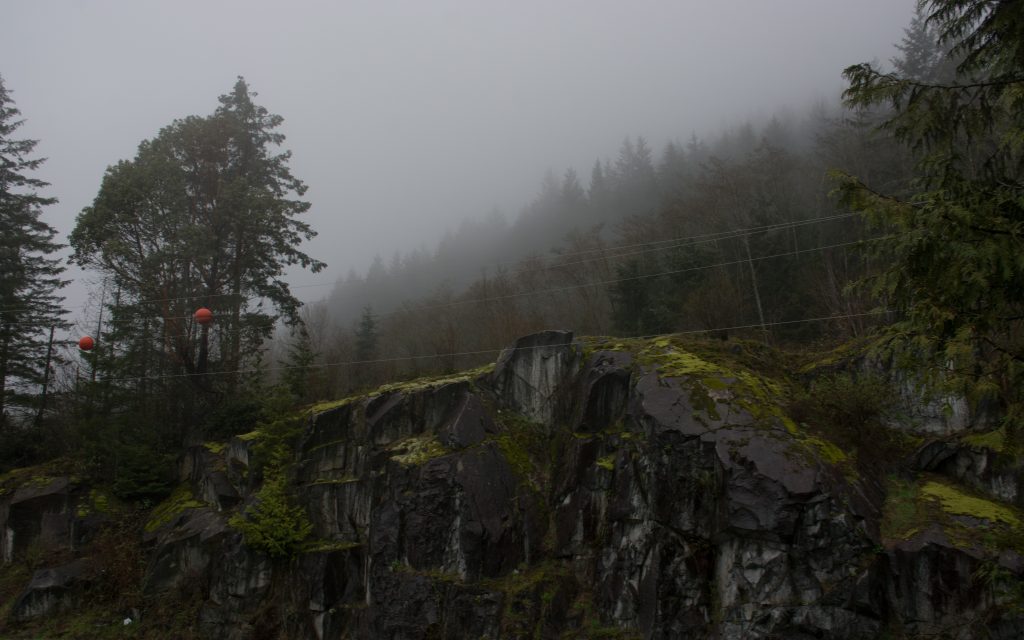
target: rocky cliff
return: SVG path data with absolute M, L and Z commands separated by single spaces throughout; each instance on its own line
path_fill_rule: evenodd
M 1024 638 L 1023 470 L 997 430 L 978 434 L 964 414 L 938 438 L 933 420 L 895 466 L 882 467 L 829 439 L 828 425 L 796 423 L 789 408 L 796 376 L 776 353 L 754 345 L 688 344 L 668 339 L 644 341 L 576 340 L 567 332 L 548 332 L 519 339 L 491 368 L 453 377 L 387 386 L 369 394 L 312 407 L 284 472 L 288 500 L 302 521 L 302 541 L 283 554 L 254 543 L 239 531 L 267 497 L 267 477 L 256 461 L 263 432 L 191 448 L 181 461 L 181 485 L 168 501 L 146 514 L 140 537 L 141 609 L 119 613 L 116 621 L 91 619 L 91 634 L 134 632 L 138 637 L 271 638 L 725 638 Z M 0 548 L 7 568 L 6 633 L 36 633 L 45 618 L 53 635 L 72 632 L 58 621 L 88 607 L 90 590 L 102 581 L 106 561 L 92 543 L 115 516 L 103 514 L 103 494 L 72 477 L 23 471 L 2 479 Z M 40 545 L 65 550 L 66 564 L 16 571 Z

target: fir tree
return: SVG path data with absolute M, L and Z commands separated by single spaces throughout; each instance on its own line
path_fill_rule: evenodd
M 1007 0 L 927 0 L 921 4 L 939 35 L 939 42 L 957 62 L 954 80 L 938 82 L 880 71 L 869 64 L 854 65 L 844 71 L 850 85 L 845 94 L 848 106 L 863 108 L 888 107 L 892 115 L 882 127 L 915 153 L 918 161 L 917 179 L 911 194 L 887 192 L 848 175 L 840 176 L 841 190 L 848 204 L 867 213 L 870 219 L 890 233 L 875 247 L 888 266 L 870 281 L 874 293 L 899 315 L 888 331 L 888 344 L 905 362 L 937 374 L 935 382 L 950 384 L 980 400 L 984 398 L 1001 402 L 1018 434 L 1024 434 L 1024 265 L 1019 244 L 1024 232 L 1024 4 Z
M 145 326 L 144 317 L 155 321 L 154 332 L 145 337 L 155 357 L 145 358 L 133 353 L 132 363 L 160 368 L 159 373 L 186 371 L 193 386 L 204 391 L 235 392 L 239 379 L 233 373 L 259 352 L 259 345 L 269 336 L 278 315 L 291 325 L 297 322 L 299 304 L 282 278 L 285 268 L 297 264 L 318 272 L 324 265 L 298 249 L 302 241 L 316 235 L 307 223 L 297 218 L 311 206 L 300 199 L 307 187 L 290 173 L 288 152 L 274 152 L 285 139 L 276 129 L 283 119 L 252 102 L 255 95 L 240 77 L 230 94 L 220 97 L 220 106 L 211 117 L 192 116 L 172 123 L 151 140 L 142 142 L 135 158 L 109 167 L 93 205 L 81 211 L 71 238 L 75 261 L 110 276 L 123 293 L 118 313 L 134 315 L 133 326 Z M 213 327 L 201 327 L 189 320 L 199 305 L 211 308 L 217 320 Z M 219 370 L 230 375 L 215 377 L 200 375 Z M 268 301 L 275 313 L 253 300 Z M 134 376 L 148 376 L 150 372 L 134 370 Z
M 14 139 L 14 133 L 24 123 L 0 76 L 0 424 L 6 426 L 14 416 L 29 409 L 36 392 L 47 379 L 48 350 L 51 327 L 64 327 L 62 301 L 57 292 L 66 283 L 59 278 L 63 271 L 58 259 L 50 256 L 61 247 L 54 240 L 56 230 L 40 218 L 43 207 L 56 203 L 56 199 L 38 194 L 48 183 L 30 176 L 45 160 L 31 157 L 38 140 Z
M 370 361 L 376 359 L 378 354 L 378 336 L 376 326 L 376 320 L 371 308 L 367 305 L 364 309 L 356 334 L 356 359 L 362 362 Z

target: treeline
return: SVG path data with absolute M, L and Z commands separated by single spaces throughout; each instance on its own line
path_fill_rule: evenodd
M 310 307 L 306 316 L 320 364 L 385 360 L 375 364 L 339 365 L 310 388 L 312 394 L 327 397 L 394 377 L 452 370 L 480 363 L 517 335 L 544 328 L 570 328 L 582 334 L 634 336 L 696 330 L 725 338 L 733 327 L 753 327 L 741 333 L 775 342 L 856 336 L 877 319 L 867 314 L 876 304 L 846 289 L 869 268 L 857 241 L 871 239 L 860 218 L 830 196 L 829 170 L 841 166 L 876 183 L 905 190 L 912 173 L 908 155 L 875 128 L 878 116 L 819 106 L 802 117 L 774 118 L 759 128 L 747 123 L 712 141 L 668 142 L 656 156 L 644 138 L 626 139 L 614 160 L 597 160 L 586 183 L 571 169 L 546 175 L 537 195 L 512 224 L 497 216 L 466 224 L 443 240 L 433 254 L 420 251 L 394 257 L 387 265 L 378 258 L 363 277 L 350 273 L 324 302 Z M 356 350 L 360 332 L 366 334 L 368 313 L 373 318 L 374 350 Z M 798 322 L 832 315 L 840 319 L 826 322 Z
M 364 275 L 349 273 L 326 300 L 306 310 L 317 362 L 332 370 L 308 386 L 310 397 L 338 395 L 391 378 L 469 367 L 492 358 L 495 350 L 522 333 L 543 328 L 570 328 L 582 334 L 633 336 L 689 331 L 722 337 L 738 333 L 775 343 L 847 339 L 884 320 L 883 301 L 854 285 L 879 268 L 870 259 L 872 242 L 883 232 L 869 229 L 853 207 L 832 195 L 842 182 L 832 175 L 837 169 L 895 198 L 910 195 L 919 172 L 914 151 L 881 125 L 893 114 L 893 105 L 875 104 L 852 111 L 836 103 L 738 126 L 709 140 L 668 141 L 656 152 L 645 138 L 626 138 L 613 159 L 598 159 L 585 180 L 572 168 L 546 174 L 536 196 L 511 223 L 498 213 L 469 221 L 444 238 L 433 253 L 421 250 L 375 262 Z M 892 67 L 897 75 L 920 82 L 948 82 L 955 78 L 957 55 L 922 11 L 907 28 Z

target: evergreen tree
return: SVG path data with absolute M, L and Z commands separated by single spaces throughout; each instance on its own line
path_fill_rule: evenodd
M 376 325 L 376 320 L 371 307 L 368 306 L 364 308 L 356 333 L 356 359 L 363 362 L 371 361 L 377 358 L 378 354 L 378 335 Z
M 63 270 L 57 258 L 50 256 L 61 247 L 54 240 L 56 230 L 40 218 L 43 207 L 55 203 L 56 199 L 38 194 L 49 184 L 30 175 L 45 159 L 31 157 L 37 140 L 14 139 L 14 133 L 24 123 L 0 76 L 0 425 L 7 426 L 14 414 L 28 410 L 32 397 L 49 376 L 47 368 L 51 327 L 64 327 L 62 297 L 56 292 L 66 283 L 59 278 Z
M 988 397 L 1002 402 L 1019 434 L 1024 415 L 1024 260 L 1019 243 L 1024 229 L 1024 4 L 1008 0 L 929 0 L 921 3 L 944 46 L 958 62 L 953 81 L 935 82 L 897 74 L 885 74 L 869 64 L 851 66 L 844 72 L 850 84 L 845 94 L 848 105 L 861 108 L 888 107 L 892 114 L 883 127 L 917 154 L 918 168 L 914 194 L 886 193 L 851 176 L 841 176 L 841 190 L 848 204 L 868 213 L 871 220 L 891 233 L 876 247 L 889 266 L 870 281 L 875 294 L 899 314 L 887 335 L 896 354 L 979 398 Z
M 316 359 L 309 333 L 304 322 L 299 322 L 292 330 L 292 339 L 288 347 L 287 358 L 283 364 L 285 368 L 282 376 L 282 380 L 293 396 L 300 402 L 304 402 L 316 399 L 315 394 L 320 390 L 313 378 L 313 371 L 312 366 Z
M 956 65 L 948 50 L 940 45 L 941 36 L 938 32 L 935 24 L 929 21 L 921 5 L 919 5 L 910 24 L 904 31 L 904 37 L 896 46 L 901 55 L 891 60 L 896 74 L 903 78 L 929 82 L 947 82 L 955 79 Z
M 145 318 L 158 321 L 143 341 L 153 353 L 151 358 L 136 353 L 129 359 L 136 377 L 184 370 L 197 389 L 232 393 L 238 380 L 234 374 L 269 335 L 278 316 L 290 323 L 298 322 L 298 303 L 281 277 L 286 267 L 297 264 L 318 272 L 324 265 L 299 250 L 299 243 L 316 235 L 309 226 L 296 217 L 308 210 L 310 203 L 299 200 L 306 188 L 288 169 L 289 152 L 273 152 L 285 139 L 276 129 L 283 119 L 252 103 L 255 95 L 241 77 L 230 94 L 220 97 L 220 106 L 212 116 L 184 118 L 161 130 L 156 138 L 142 143 L 135 158 L 109 167 L 93 205 L 83 210 L 71 235 L 75 261 L 110 276 L 123 294 L 115 314 L 131 315 L 134 321 L 128 325 L 142 329 Z M 213 328 L 192 322 L 192 314 L 200 305 L 212 309 L 217 320 Z M 278 313 L 271 313 L 256 299 L 269 302 Z M 219 370 L 228 375 L 215 377 L 202 374 Z
M 359 363 L 353 371 L 353 379 L 358 387 L 367 387 L 372 386 L 380 382 L 383 370 L 379 363 L 373 362 L 380 357 L 378 323 L 370 305 L 363 308 L 361 317 L 355 331 L 355 358 Z

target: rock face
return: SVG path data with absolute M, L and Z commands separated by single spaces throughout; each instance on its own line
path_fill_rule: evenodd
M 66 565 L 54 568 L 38 570 L 32 577 L 30 583 L 14 605 L 11 615 L 16 621 L 52 615 L 79 606 L 82 602 L 85 591 L 91 581 L 90 576 L 95 563 L 87 559 L 78 559 Z
M 28 478 L 8 494 L 0 496 L 0 528 L 4 534 L 0 542 L 0 551 L 5 564 L 9 564 L 16 556 L 22 555 L 34 545 L 71 548 L 73 541 L 74 508 L 76 501 L 74 483 L 66 476 Z
M 196 447 L 183 458 L 183 487 L 150 519 L 146 591 L 159 597 L 190 581 L 205 586 L 198 628 L 209 638 L 646 638 L 768 639 L 937 637 L 1023 638 L 1024 618 L 1019 613 L 1024 562 L 1010 547 L 966 535 L 979 528 L 1009 538 L 1021 533 L 1016 507 L 957 492 L 958 452 L 918 452 L 919 479 L 893 487 L 861 473 L 851 455 L 786 417 L 784 381 L 753 371 L 726 352 L 701 356 L 668 339 L 624 344 L 576 342 L 568 332 L 547 332 L 523 338 L 502 354 L 492 372 L 394 386 L 314 410 L 294 456 L 292 495 L 313 524 L 309 542 L 290 558 L 274 558 L 248 546 L 227 520 L 241 506 L 252 505 L 259 475 L 250 470 L 249 440 L 236 439 L 222 447 Z

